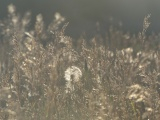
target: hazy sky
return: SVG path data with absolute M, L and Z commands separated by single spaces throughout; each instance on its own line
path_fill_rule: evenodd
M 149 29 L 150 33 L 152 31 L 159 32 L 160 30 L 160 0 L 0 0 L 0 14 L 1 18 L 7 15 L 6 12 L 7 5 L 11 2 L 17 6 L 17 11 L 23 14 L 23 12 L 28 11 L 32 11 L 33 17 L 34 19 L 36 14 L 42 13 L 44 17 L 44 19 L 47 23 L 51 21 L 55 12 L 60 12 L 66 19 L 68 23 L 69 21 L 69 25 L 67 29 L 67 34 L 68 34 L 74 37 L 79 37 L 81 33 L 85 31 L 89 36 L 92 36 L 96 31 L 96 22 L 100 22 L 101 31 L 103 32 L 107 30 L 109 26 L 110 23 L 115 24 L 116 27 L 120 21 L 123 24 L 122 29 L 125 31 L 129 31 L 133 33 L 140 31 L 142 28 L 143 19 L 147 14 L 151 14 L 151 25 Z M 113 21 L 111 22 L 111 18 L 113 18 Z

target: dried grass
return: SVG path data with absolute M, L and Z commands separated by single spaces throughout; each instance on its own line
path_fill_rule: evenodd
M 155 36 L 146 37 L 145 33 L 149 25 L 149 16 L 145 17 L 143 29 L 139 36 L 133 36 L 124 33 L 113 28 L 111 28 L 105 40 L 98 36 L 89 41 L 82 38 L 75 42 L 69 37 L 64 34 L 65 29 L 68 24 L 62 26 L 65 19 L 58 13 L 55 14 L 55 18 L 51 24 L 47 27 L 44 24 L 42 15 L 37 15 L 35 26 L 34 30 L 29 30 L 30 13 L 26 13 L 23 18 L 17 14 L 14 6 L 10 5 L 8 8 L 9 13 L 8 18 L 0 23 L 1 42 L 0 73 L 1 78 L 0 83 L 0 119 L 5 120 L 66 120 L 160 120 L 160 52 L 160 41 L 156 41 L 160 36 Z

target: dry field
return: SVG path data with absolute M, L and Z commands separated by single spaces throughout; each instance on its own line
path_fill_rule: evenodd
M 131 35 L 111 27 L 105 39 L 99 35 L 95 35 L 94 39 L 86 40 L 83 36 L 77 40 L 75 40 L 65 35 L 65 30 L 68 24 L 62 16 L 58 13 L 56 13 L 54 19 L 49 26 L 45 26 L 42 15 L 37 15 L 34 28 L 31 29 L 30 24 L 31 16 L 29 12 L 22 16 L 17 13 L 14 6 L 10 5 L 8 8 L 8 18 L 0 21 L 0 120 L 160 120 L 160 35 L 145 36 L 146 31 L 149 26 L 149 15 L 144 18 L 143 27 L 142 31 L 137 35 Z

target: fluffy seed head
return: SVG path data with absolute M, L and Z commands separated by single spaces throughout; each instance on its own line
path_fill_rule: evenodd
M 70 81 L 75 82 L 79 81 L 80 77 L 81 79 L 82 74 L 81 70 L 77 67 L 75 66 L 71 66 L 70 68 L 69 66 L 65 72 L 65 76 L 64 77 L 67 82 L 72 82 Z

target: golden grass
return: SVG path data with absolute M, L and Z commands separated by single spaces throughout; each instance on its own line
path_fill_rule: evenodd
M 141 33 L 137 36 L 132 36 L 124 33 L 113 28 L 111 28 L 105 40 L 99 36 L 95 36 L 92 40 L 85 40 L 84 38 L 74 41 L 69 37 L 64 34 L 67 23 L 61 29 L 61 27 L 65 19 L 57 13 L 52 23 L 47 28 L 44 24 L 42 16 L 38 14 L 34 30 L 29 30 L 30 13 L 26 13 L 23 17 L 18 16 L 13 5 L 8 7 L 9 13 L 8 18 L 0 23 L 1 42 L 0 47 L 1 52 L 0 63 L 0 73 L 1 77 L 0 84 L 0 119 L 5 120 L 66 120 L 160 120 L 160 51 L 159 36 L 154 35 L 147 37 L 145 35 L 146 30 L 149 26 L 149 16 L 145 17 L 143 29 Z

